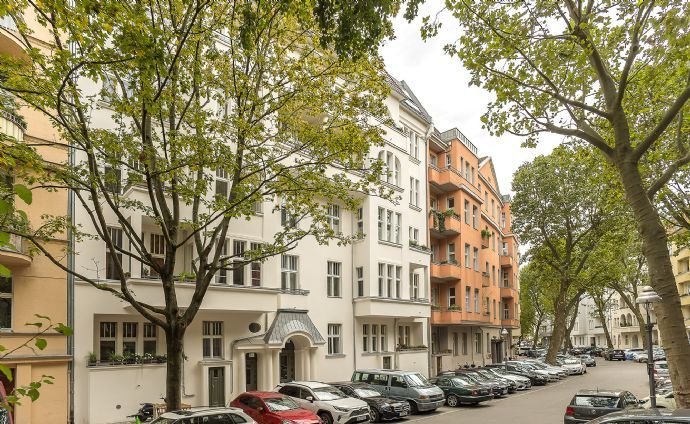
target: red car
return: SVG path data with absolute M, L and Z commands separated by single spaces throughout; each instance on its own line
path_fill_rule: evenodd
M 308 410 L 300 408 L 298 404 L 289 397 L 276 392 L 265 392 L 253 391 L 240 394 L 237 398 L 230 402 L 230 406 L 240 408 L 259 424 L 321 424 L 319 417 L 312 412 Z

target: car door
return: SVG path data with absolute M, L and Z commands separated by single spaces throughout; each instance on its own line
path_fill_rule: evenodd
M 623 408 L 625 409 L 634 408 L 638 408 L 639 406 L 639 400 L 630 392 L 624 392 L 624 397 L 625 395 Z
M 447 397 L 451 387 L 450 381 L 449 379 L 444 377 L 445 378 L 439 378 L 435 380 L 434 384 L 440 388 Z
M 310 404 L 311 402 L 305 400 L 307 399 L 300 398 L 300 388 L 296 386 L 289 385 L 285 385 L 278 390 L 279 393 L 283 394 L 292 398 L 299 406 L 303 408 L 308 409 L 306 404 Z
M 264 413 L 261 411 L 265 411 L 265 406 L 261 400 L 254 396 L 244 396 L 244 403 L 241 398 L 242 407 L 243 411 L 258 423 L 261 424 L 267 424 Z
M 301 387 L 298 394 L 300 402 L 300 406 L 305 409 L 307 409 L 315 413 L 319 410 L 318 403 L 318 399 L 311 390 L 307 388 Z M 309 397 L 312 400 L 308 400 Z

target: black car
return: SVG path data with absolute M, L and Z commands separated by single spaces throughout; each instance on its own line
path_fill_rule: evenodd
M 348 396 L 362 400 L 368 404 L 370 411 L 370 417 L 372 422 L 387 420 L 405 417 L 410 414 L 410 406 L 407 402 L 384 397 L 369 384 L 357 382 L 337 382 L 335 383 L 328 383 L 340 390 Z
M 506 395 L 509 393 L 509 388 L 508 384 L 493 380 L 486 379 L 484 376 L 471 369 L 459 369 L 445 373 L 442 375 L 453 375 L 460 376 L 469 380 L 478 385 L 490 386 L 495 399 Z
M 600 390 L 581 390 L 577 392 L 570 402 L 566 409 L 564 416 L 564 424 L 585 423 L 607 414 L 625 409 L 630 409 L 639 408 L 639 401 L 633 394 L 628 391 L 616 390 Z
M 462 403 L 466 403 L 476 405 L 481 402 L 490 400 L 494 397 L 491 393 L 491 388 L 483 385 L 478 385 L 463 376 L 459 377 L 451 374 L 447 376 L 441 376 L 430 379 L 430 383 L 436 385 L 443 390 L 446 400 L 447 406 L 456 407 Z
M 485 367 L 502 368 L 507 372 L 511 374 L 523 376 L 529 378 L 533 386 L 542 385 L 546 385 L 548 380 L 544 376 L 537 374 L 518 365 L 510 364 L 507 365 L 503 364 L 489 364 Z
M 690 410 L 686 409 L 678 409 L 674 410 L 662 409 L 630 409 L 605 415 L 590 422 L 590 424 L 619 424 L 638 423 L 673 424 L 690 423 Z
M 612 360 L 624 361 L 626 360 L 624 351 L 620 349 L 612 349 L 608 351 L 607 351 L 605 355 L 605 360 L 607 360 L 614 361 Z

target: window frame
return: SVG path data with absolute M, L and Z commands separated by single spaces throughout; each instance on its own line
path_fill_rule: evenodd
M 342 324 L 338 323 L 328 323 L 327 326 L 328 348 L 328 355 L 343 355 L 342 344 Z

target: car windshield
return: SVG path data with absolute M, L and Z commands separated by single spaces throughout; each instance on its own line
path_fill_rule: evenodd
M 495 376 L 492 372 L 484 370 L 479 370 L 478 373 L 487 378 L 494 378 Z
M 457 377 L 456 377 L 452 379 L 453 385 L 457 387 L 462 387 L 471 385 L 473 384 L 469 381 L 465 379 Z
M 655 363 L 654 367 L 658 369 L 668 369 L 668 367 L 667 363 Z
M 531 362 L 530 365 L 535 368 L 542 369 L 544 369 L 548 367 L 544 364 Z
M 341 399 L 347 397 L 342 392 L 335 388 L 331 387 L 321 387 L 313 389 L 313 390 L 319 401 L 320 400 L 325 401 Z
M 405 375 L 405 379 L 410 387 L 419 387 L 428 386 L 429 384 L 427 380 L 421 374 L 417 373 L 413 374 L 411 374 Z
M 482 374 L 478 372 L 474 372 L 474 373 L 469 374 L 477 380 L 487 380 L 487 377 Z
M 585 359 L 590 359 L 591 357 L 591 356 L 587 354 L 582 354 L 584 355 L 580 355 L 580 358 Z
M 537 368 L 531 364 L 521 364 L 521 367 L 529 370 L 533 370 Z
M 369 389 L 357 388 L 356 390 L 355 388 L 355 392 L 359 397 L 364 398 L 368 398 L 379 397 L 382 395 L 374 390 Z
M 579 395 L 574 398 L 573 405 L 576 406 L 601 407 L 604 408 L 615 408 L 618 403 L 618 397 L 602 396 Z
M 564 361 L 566 362 L 564 363 L 569 364 L 580 364 L 580 361 L 575 359 L 568 359 Z
M 273 412 L 277 412 L 296 409 L 300 407 L 290 398 L 284 397 L 273 397 L 271 398 L 265 398 L 264 401 L 269 409 L 269 410 Z

